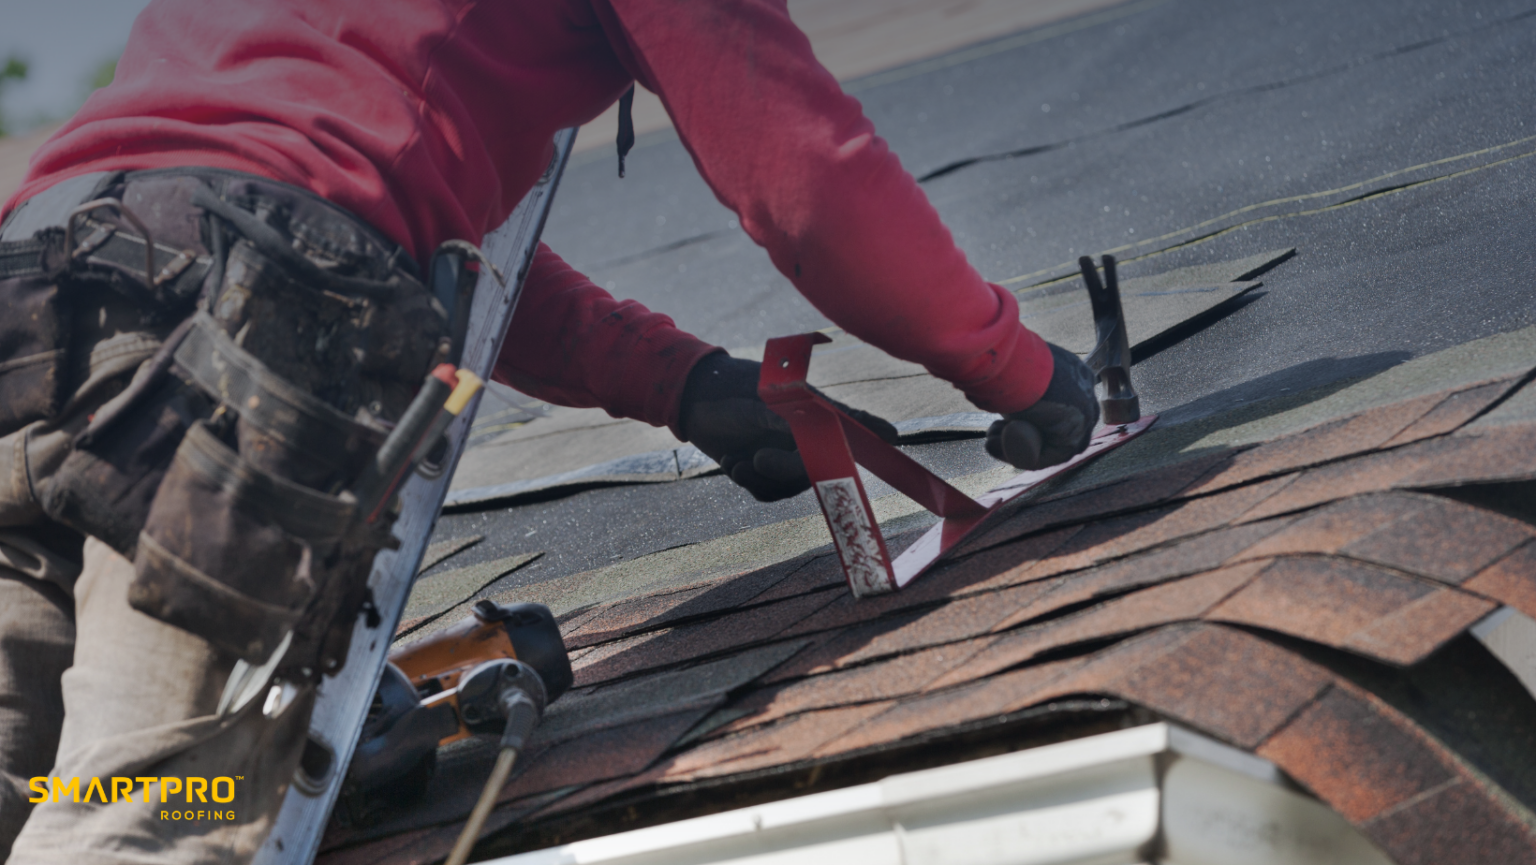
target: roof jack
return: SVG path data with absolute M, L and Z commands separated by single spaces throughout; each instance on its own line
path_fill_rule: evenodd
M 1156 415 L 1142 415 L 1130 378 L 1130 353 L 1113 257 L 1104 256 L 1105 279 L 1101 284 L 1091 257 L 1080 260 L 1093 311 L 1099 343 L 1086 360 L 1105 384 L 1106 396 L 1101 402 L 1104 421 L 1085 451 L 1065 463 L 1041 470 L 1026 471 L 974 500 L 850 417 L 813 389 L 806 381 L 814 345 L 832 341 L 823 333 L 810 333 L 772 339 L 767 341 L 758 394 L 789 423 L 819 501 L 850 588 L 857 597 L 889 593 L 905 587 L 986 522 L 989 515 L 1009 501 L 1047 481 L 1072 470 L 1141 434 L 1156 420 Z M 855 465 L 862 466 L 942 519 L 900 555 L 892 559 Z

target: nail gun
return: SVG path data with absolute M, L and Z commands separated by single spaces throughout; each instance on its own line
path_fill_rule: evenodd
M 371 705 L 343 787 L 336 814 L 347 825 L 365 825 L 383 809 L 412 803 L 422 795 L 435 770 L 437 748 L 479 734 L 501 734 L 520 750 L 547 703 L 564 693 L 574 680 L 571 665 L 555 619 L 546 606 L 529 603 L 502 606 L 482 599 L 467 618 L 426 638 L 391 651 Z

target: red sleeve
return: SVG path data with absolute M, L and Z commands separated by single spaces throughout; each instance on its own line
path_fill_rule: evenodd
M 671 319 L 629 299 L 621 302 L 580 274 L 541 242 L 536 253 L 492 377 L 536 398 L 567 407 L 602 407 L 612 415 L 668 426 L 676 433 L 679 403 L 688 372 L 701 357 L 720 350 L 676 328 Z
M 1052 360 L 1044 341 L 1020 324 L 1015 298 L 1004 288 L 988 283 L 971 267 L 919 187 L 863 115 L 861 107 L 815 59 L 809 41 L 789 17 L 784 0 L 713 0 L 709 2 L 659 3 L 654 0 L 592 0 L 618 56 L 640 82 L 660 96 L 698 168 L 721 202 L 737 213 L 746 232 L 767 250 L 775 266 L 827 317 L 856 336 L 958 385 L 978 407 L 1005 412 L 1029 407 L 1045 392 L 1052 370 Z

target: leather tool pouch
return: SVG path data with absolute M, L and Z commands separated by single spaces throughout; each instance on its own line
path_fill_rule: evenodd
M 188 428 L 211 412 L 214 405 L 194 389 L 173 378 L 161 376 L 108 430 L 91 430 L 78 438 L 58 469 L 45 479 L 33 480 L 43 510 L 57 521 L 101 540 L 126 557 L 134 558 L 140 533 L 161 482 Z
M 293 631 L 317 594 L 316 578 L 353 521 L 352 502 L 312 490 L 252 466 L 205 423 L 199 422 L 187 431 L 158 489 L 137 546 L 136 575 L 128 597 L 134 608 L 200 636 L 219 647 L 255 663 L 266 660 L 286 635 Z
M 388 525 L 365 527 L 356 523 L 352 500 L 348 494 L 332 495 L 315 488 L 345 489 L 383 440 L 381 430 L 352 420 L 306 390 L 295 387 L 233 341 L 215 318 L 199 312 L 175 354 L 174 370 L 192 384 L 187 389 L 221 406 L 210 422 L 191 425 L 149 504 L 135 548 L 136 577 L 130 589 L 130 603 L 138 610 L 198 635 L 254 664 L 265 662 L 285 635 L 294 633 L 289 656 L 328 672 L 344 663 L 350 628 L 339 629 L 345 639 L 328 640 L 334 622 L 355 617 L 366 598 L 366 581 L 374 552 L 388 544 Z
M 70 180 L 28 202 L 56 212 L 60 223 L 0 244 L 0 406 L 0 435 L 5 435 L 31 422 L 55 420 L 71 398 L 71 360 L 79 364 L 92 350 L 91 344 L 70 345 L 76 327 L 71 312 L 84 293 L 103 288 L 122 296 L 137 307 L 145 331 L 164 332 L 165 327 L 185 316 L 201 291 L 211 263 L 201 222 L 194 210 L 176 205 L 195 179 L 103 173 L 93 187 L 71 188 Z M 83 202 L 76 197 L 85 189 L 91 204 L 66 219 L 65 214 Z
M 158 218 L 175 226 L 203 220 L 210 275 L 197 310 L 121 397 L 104 407 L 39 493 L 44 510 L 61 522 L 100 538 L 136 562 L 129 601 L 136 609 L 192 633 L 254 664 L 265 663 L 287 635 L 293 635 L 281 667 L 314 676 L 343 666 L 353 624 L 368 607 L 367 579 L 375 552 L 393 545 L 388 523 L 365 525 L 356 516 L 349 490 L 435 361 L 447 351 L 445 316 L 425 288 L 397 264 L 398 252 L 359 222 L 302 190 L 236 173 L 196 169 L 196 177 L 141 171 L 127 181 L 167 186 Z M 144 297 L 146 305 L 175 300 Z
M 66 343 L 70 328 L 67 305 L 63 301 L 56 275 L 64 261 L 63 229 L 50 229 L 28 240 L 0 243 L 0 435 L 6 435 L 34 421 L 53 418 L 67 399 Z

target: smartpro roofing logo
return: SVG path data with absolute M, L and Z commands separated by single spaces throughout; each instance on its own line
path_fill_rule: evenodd
M 29 779 L 29 787 L 36 796 L 29 798 L 29 803 L 72 801 L 80 803 L 97 802 L 103 804 L 132 801 L 137 783 L 145 804 L 152 803 L 157 793 L 160 804 L 173 804 L 172 795 L 183 794 L 187 805 L 232 803 L 235 797 L 235 782 L 244 780 L 243 776 L 221 776 L 210 779 L 202 777 L 109 777 L 105 785 L 99 776 L 88 779 L 38 776 Z M 160 820 L 234 820 L 235 810 L 190 810 L 160 810 Z

